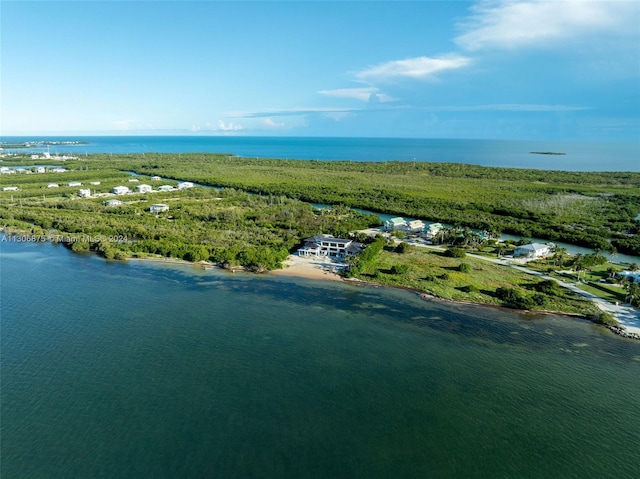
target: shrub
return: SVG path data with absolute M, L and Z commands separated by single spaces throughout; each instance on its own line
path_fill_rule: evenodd
M 395 249 L 396 252 L 399 253 L 403 254 L 407 252 L 409 250 L 410 246 L 409 244 L 405 242 L 401 242 Z
M 553 280 L 544 280 L 539 283 L 535 285 L 535 288 L 538 292 L 550 295 L 556 295 L 560 292 L 560 288 L 558 284 Z
M 531 309 L 536 303 L 530 298 L 523 296 L 521 292 L 512 288 L 500 287 L 496 291 L 496 295 L 505 305 L 505 306 L 517 309 Z
M 473 285 L 468 285 L 460 288 L 461 291 L 468 293 L 474 293 L 479 291 L 479 289 L 477 286 Z
M 457 270 L 463 273 L 467 273 L 471 271 L 471 266 L 467 263 L 460 263 Z
M 448 273 L 444 273 L 438 277 L 441 278 L 439 279 L 445 280 L 445 281 L 450 279 L 450 275 Z
M 450 248 L 445 251 L 445 255 L 454 258 L 462 258 L 466 257 L 466 253 L 463 249 L 459 248 Z
M 612 313 L 601 311 L 597 311 L 599 312 L 594 313 L 591 319 L 598 324 L 609 325 L 613 326 L 619 324 Z
M 408 265 L 404 264 L 401 264 L 397 265 L 393 265 L 391 268 L 391 273 L 394 274 L 404 274 L 408 271 L 409 267 Z

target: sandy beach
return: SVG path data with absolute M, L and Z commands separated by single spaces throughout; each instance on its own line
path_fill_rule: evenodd
M 271 271 L 270 274 L 278 275 L 302 277 L 312 279 L 318 279 L 342 281 L 342 277 L 336 272 L 344 264 L 336 262 L 328 258 L 302 257 L 295 255 L 290 255 L 283 263 L 283 268 L 278 270 Z

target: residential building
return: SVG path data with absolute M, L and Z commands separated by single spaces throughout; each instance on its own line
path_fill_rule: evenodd
M 317 235 L 305 240 L 304 246 L 297 251 L 298 255 L 306 257 L 310 256 L 321 257 L 344 258 L 351 256 L 361 251 L 364 246 L 360 243 L 354 242 L 353 240 L 347 239 L 336 238 L 330 235 Z
M 186 181 L 184 182 L 179 182 L 177 186 L 178 189 L 185 189 L 194 187 L 194 184 L 191 182 Z
M 432 239 L 444 228 L 442 224 L 438 223 L 431 223 L 425 228 L 425 232 L 424 237 L 427 239 Z
M 19 188 L 16 186 L 5 186 L 7 187 L 3 187 L 3 191 L 18 191 Z
M 109 207 L 119 206 L 123 204 L 123 202 L 119 200 L 115 199 L 111 199 L 106 201 L 105 200 L 105 205 Z
M 91 185 L 95 185 L 96 186 L 101 184 L 101 182 L 99 181 L 91 181 L 90 183 Z
M 145 184 L 141 184 L 136 186 L 136 191 L 139 193 L 145 193 L 150 192 L 152 191 L 152 187 L 149 185 Z
M 534 259 L 543 257 L 551 253 L 551 248 L 549 245 L 536 243 L 529 244 L 523 245 L 516 247 L 513 256 L 516 257 L 521 257 Z
M 406 227 L 406 222 L 404 218 L 400 217 L 396 217 L 388 220 L 384 222 L 384 227 L 386 231 L 392 231 L 396 230 L 403 229 Z
M 124 186 L 117 186 L 112 189 L 112 193 L 116 194 L 117 195 L 123 195 L 131 192 L 129 188 Z
M 91 190 L 89 189 L 79 189 L 77 193 L 79 197 L 85 197 L 87 198 L 91 196 Z
M 159 176 L 152 176 L 151 179 L 153 181 L 160 181 L 161 179 L 161 177 Z
M 66 184 L 70 187 L 82 186 L 82 183 L 78 181 L 71 181 L 73 182 L 68 182 L 68 184 Z
M 47 188 L 56 188 L 60 186 L 56 183 L 51 183 L 47 185 Z
M 150 207 L 150 212 L 153 213 L 157 213 L 164 212 L 169 210 L 169 206 L 165 204 L 152 204 Z
M 425 227 L 425 225 L 423 221 L 419 220 L 412 220 L 410 221 L 406 221 L 405 225 L 404 230 L 409 233 L 418 233 L 423 231 Z
M 175 188 L 173 186 L 169 185 L 162 185 L 158 187 L 158 191 L 166 192 L 169 191 L 173 191 Z

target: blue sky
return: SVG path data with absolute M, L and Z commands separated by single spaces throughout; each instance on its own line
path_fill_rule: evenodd
M 0 0 L 1 43 L 0 135 L 63 134 L 174 134 L 534 139 L 640 141 L 640 2 L 627 0 L 506 1 L 500 0 L 476 1 L 279 2 L 203 1 L 56 1 Z

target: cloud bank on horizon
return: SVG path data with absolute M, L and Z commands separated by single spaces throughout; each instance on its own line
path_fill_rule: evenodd
M 268 135 L 586 139 L 640 141 L 640 1 L 575 0 L 535 1 L 482 0 L 473 2 L 401 2 L 349 3 L 297 2 L 242 4 L 226 2 L 45 2 L 5 2 L 1 22 L 3 38 L 0 134 L 165 133 Z M 28 35 L 54 26 L 57 35 Z

